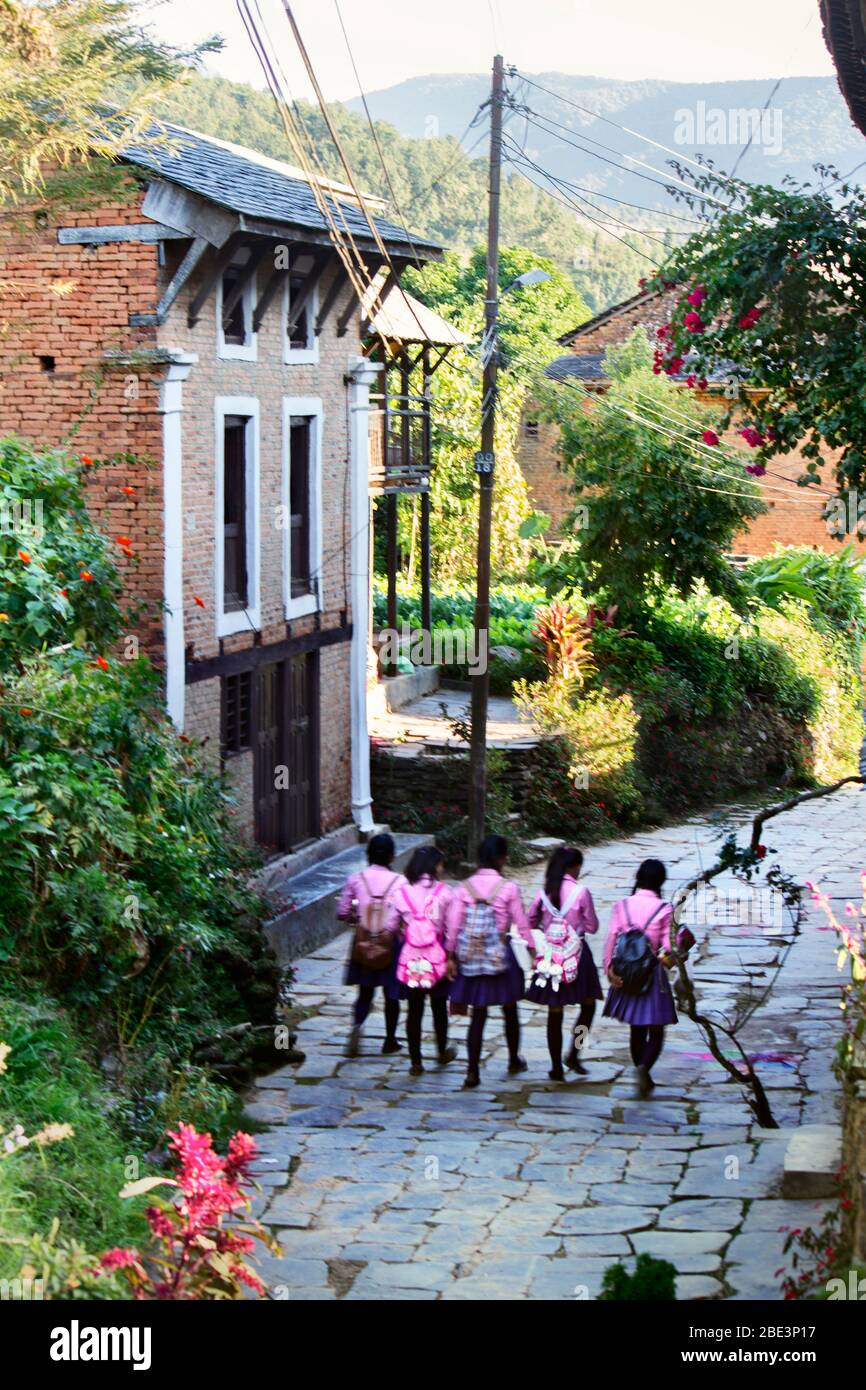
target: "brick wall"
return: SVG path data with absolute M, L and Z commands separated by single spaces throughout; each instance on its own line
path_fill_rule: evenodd
M 333 312 L 319 343 L 319 364 L 283 363 L 282 298 L 277 296 L 259 332 L 257 362 L 218 359 L 215 296 L 211 295 L 196 327 L 188 328 L 187 308 L 201 281 L 193 276 L 161 328 L 129 328 L 129 314 L 153 312 L 177 254 L 170 246 L 168 266 L 160 268 L 155 245 L 112 243 L 95 247 L 58 244 L 57 225 L 111 225 L 145 221 L 140 211 L 143 188 L 132 179 L 116 205 L 45 218 L 27 210 L 0 218 L 0 281 L 13 283 L 0 293 L 0 323 L 9 327 L 0 337 L 0 433 L 16 433 L 47 447 L 64 444 L 99 461 L 130 455 L 93 470 L 88 500 L 105 533 L 131 535 L 137 559 L 129 563 L 117 550 L 127 595 L 148 605 L 139 636 L 159 664 L 163 654 L 163 565 L 162 418 L 157 407 L 165 368 L 145 358 L 167 347 L 199 355 L 183 385 L 183 435 L 184 621 L 188 654 L 196 660 L 221 654 L 214 610 L 215 396 L 255 396 L 260 410 L 261 631 L 224 637 L 221 651 L 231 653 L 351 622 L 347 368 L 360 352 L 357 319 L 339 339 Z M 285 624 L 282 592 L 283 538 L 273 511 L 281 500 L 283 404 L 284 396 L 320 397 L 323 405 L 322 468 L 322 612 Z M 350 819 L 349 642 L 324 648 L 320 654 L 321 826 L 326 831 Z M 216 762 L 220 744 L 220 681 L 213 679 L 186 686 L 186 729 Z M 252 758 L 243 754 L 228 761 L 228 774 L 239 795 L 238 824 L 247 833 L 252 825 Z M 63 299 L 51 294 L 50 281 L 70 281 L 73 291 Z M 325 295 L 330 271 L 319 288 Z
M 116 558 L 129 590 L 149 606 L 140 631 L 157 660 L 162 649 L 161 601 L 163 577 L 161 454 L 163 425 L 157 411 L 160 373 L 140 363 L 106 369 L 106 353 L 142 357 L 155 347 L 155 330 L 129 328 L 128 314 L 151 310 L 158 295 L 157 248 L 133 243 L 83 247 L 57 243 L 57 226 L 108 225 L 141 222 L 139 185 L 131 179 L 115 205 L 62 214 L 48 222 L 38 210 L 16 209 L 0 215 L 0 434 L 15 433 L 40 445 L 68 447 L 101 463 L 123 454 L 135 455 L 136 463 L 121 460 L 94 468 L 89 485 L 90 502 L 106 534 L 128 534 L 133 538 L 137 559 L 130 562 L 118 550 Z M 52 283 L 67 282 L 72 292 L 60 298 L 51 292 Z M 132 496 L 120 489 L 134 486 Z

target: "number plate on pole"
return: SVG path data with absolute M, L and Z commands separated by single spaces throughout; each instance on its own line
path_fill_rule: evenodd
M 475 471 L 481 474 L 491 474 L 494 470 L 494 456 L 493 452 L 483 451 L 477 451 L 474 456 L 474 465 Z

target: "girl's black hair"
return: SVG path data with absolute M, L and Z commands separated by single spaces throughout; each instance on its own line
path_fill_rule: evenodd
M 406 870 L 406 878 L 410 884 L 414 884 L 427 874 L 432 878 L 436 876 L 436 871 L 444 861 L 443 851 L 435 846 L 428 845 L 417 848 L 414 852 Z
M 478 849 L 478 863 L 480 868 L 497 868 L 499 862 L 504 860 L 508 853 L 508 842 L 503 836 L 495 834 L 489 834 L 481 842 Z
M 661 890 L 666 879 L 666 868 L 663 862 L 657 859 L 649 858 L 640 865 L 637 872 L 633 893 L 641 889 L 649 890 L 661 897 Z
M 369 864 L 389 868 L 395 856 L 395 843 L 391 835 L 386 833 L 380 833 L 371 837 L 367 844 L 367 858 Z
M 561 905 L 561 894 L 563 878 L 575 869 L 579 871 L 583 862 L 583 853 L 575 846 L 560 846 L 552 853 L 547 868 L 545 878 L 545 893 L 552 905 L 558 909 Z

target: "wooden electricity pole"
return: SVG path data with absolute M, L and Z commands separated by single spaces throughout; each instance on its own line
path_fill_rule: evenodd
M 475 654 L 481 668 L 471 676 L 471 721 L 468 858 L 473 862 L 479 842 L 485 835 L 487 784 L 487 751 L 486 742 L 489 687 L 488 653 L 489 641 L 491 539 L 498 353 L 499 242 L 504 66 L 502 55 L 494 57 L 490 106 L 491 116 L 485 329 L 482 347 L 483 371 L 481 446 L 475 464 L 479 479 L 479 511 L 476 602 L 474 624 Z

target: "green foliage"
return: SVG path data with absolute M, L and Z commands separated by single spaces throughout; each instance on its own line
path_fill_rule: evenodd
M 591 570 L 593 588 L 622 607 L 638 607 L 642 596 L 669 586 L 686 595 L 696 580 L 703 580 L 713 591 L 735 597 L 738 585 L 724 557 L 736 534 L 765 509 L 758 491 L 720 447 L 704 444 L 701 434 L 719 424 L 716 416 L 686 396 L 666 378 L 654 374 L 649 364 L 649 348 L 643 328 L 638 328 L 624 347 L 609 353 L 605 366 L 612 383 L 606 393 L 587 406 L 588 397 L 569 383 L 558 383 L 545 391 L 545 406 L 561 426 L 561 450 L 581 507 L 580 554 Z
M 138 1206 L 121 1203 L 118 1195 L 128 1174 L 124 1166 L 129 1152 L 112 1113 L 112 1098 L 105 1081 L 88 1061 L 86 1043 L 67 1015 L 49 1001 L 25 1002 L 0 995 L 0 1041 L 11 1047 L 0 1082 L 0 1131 L 21 1124 L 28 1136 L 49 1124 L 72 1125 L 73 1135 L 42 1150 L 35 1145 L 18 1152 L 11 1161 L 0 1162 L 0 1278 L 16 1278 L 27 1251 L 21 1244 L 35 1231 L 47 1233 L 56 1219 L 61 1239 L 74 1238 L 93 1249 L 134 1236 Z
M 150 128 L 153 108 L 183 77 L 189 63 L 219 45 L 213 39 L 190 52 L 159 42 L 141 25 L 141 5 L 130 0 L 5 0 L 0 7 L 0 204 L 45 191 L 45 166 L 78 167 L 80 192 L 111 172 L 110 162 L 128 141 L 153 138 Z M 71 196 L 73 184 L 68 175 L 63 181 L 64 197 Z M 105 162 L 102 168 L 90 162 L 93 155 Z
M 676 1269 L 672 1264 L 643 1252 L 637 1256 L 634 1272 L 629 1274 L 624 1265 L 619 1263 L 609 1266 L 604 1275 L 600 1301 L 674 1301 L 676 1297 Z
M 864 563 L 850 545 L 834 555 L 807 547 L 780 547 L 770 555 L 751 561 L 743 573 L 744 583 L 760 602 L 769 607 L 780 608 L 786 599 L 802 600 L 808 605 L 810 622 L 824 631 L 837 635 L 849 648 L 854 659 L 858 664 L 866 639 L 866 602 L 864 598 Z
M 761 437 L 754 457 L 760 464 L 796 449 L 807 459 L 803 483 L 817 483 L 828 464 L 821 451 L 837 451 L 833 465 L 840 494 L 866 486 L 866 317 L 863 288 L 866 271 L 866 189 L 843 182 L 833 170 L 817 167 L 820 184 L 787 182 L 784 188 L 719 179 L 712 171 L 688 175 L 696 190 L 680 196 L 697 211 L 701 195 L 722 196 L 726 206 L 669 258 L 653 284 L 676 283 L 681 289 L 671 319 L 670 355 L 682 356 L 691 349 L 690 368 L 702 377 L 718 366 L 759 392 L 750 392 L 741 424 L 756 429 Z M 704 331 L 689 332 L 684 323 L 688 295 L 698 285 L 705 297 L 699 309 Z M 731 411 L 743 412 L 743 399 L 733 399 Z

